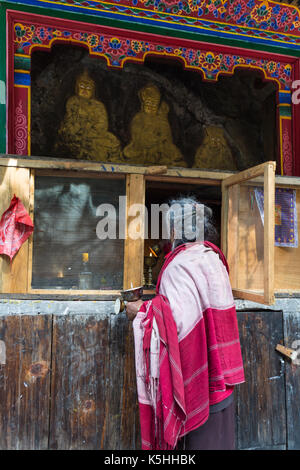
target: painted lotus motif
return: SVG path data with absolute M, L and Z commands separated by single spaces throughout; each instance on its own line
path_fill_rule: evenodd
M 292 78 L 292 66 L 288 63 L 282 63 L 276 60 L 265 60 L 239 55 L 218 53 L 201 49 L 176 46 L 167 46 L 154 41 L 148 42 L 134 38 L 119 37 L 106 34 L 89 33 L 49 27 L 41 25 L 36 25 L 16 23 L 14 27 L 14 34 L 15 52 L 28 55 L 33 45 L 50 48 L 54 39 L 64 39 L 76 43 L 80 42 L 88 47 L 91 54 L 101 55 L 106 58 L 108 65 L 121 68 L 127 59 L 143 61 L 147 53 L 151 53 L 179 57 L 183 60 L 185 66 L 203 71 L 204 80 L 217 80 L 219 73 L 234 73 L 235 67 L 242 66 L 264 70 L 265 76 L 277 80 L 281 88 L 290 90 Z M 237 7 L 240 0 L 235 0 L 234 4 Z M 242 11 L 238 9 L 236 15 Z
M 255 4 L 255 6 L 251 12 L 251 18 L 252 18 L 258 23 L 260 23 L 265 22 L 271 18 L 272 12 L 272 8 L 268 6 L 268 2 L 264 2 L 256 6 Z

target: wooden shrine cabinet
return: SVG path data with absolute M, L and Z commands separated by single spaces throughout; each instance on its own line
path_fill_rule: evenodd
M 275 162 L 269 162 L 224 179 L 222 183 L 223 198 L 222 247 L 229 264 L 231 285 L 235 296 L 268 304 L 274 303 L 274 246 L 275 224 Z M 263 191 L 264 197 L 264 222 L 262 222 L 255 199 L 255 193 L 257 189 Z
M 54 294 L 117 295 L 122 288 L 129 288 L 143 283 L 144 258 L 150 245 L 158 240 L 150 240 L 151 204 L 162 204 L 177 196 L 193 194 L 199 199 L 212 207 L 217 227 L 221 235 L 219 242 L 228 260 L 233 291 L 236 297 L 268 304 L 274 303 L 274 292 L 300 292 L 300 248 L 274 248 L 275 207 L 275 187 L 295 188 L 298 202 L 300 197 L 300 185 L 298 178 L 275 176 L 275 162 L 268 162 L 235 174 L 223 172 L 136 166 L 100 164 L 89 162 L 37 159 L 39 158 L 18 159 L 1 157 L 0 162 L 0 171 L 2 175 L 0 213 L 6 210 L 13 195 L 19 196 L 35 223 L 35 231 L 24 244 L 11 263 L 1 256 L 0 292 L 10 294 Z M 106 214 L 96 211 L 100 204 L 111 204 L 116 210 L 115 238 L 101 241 L 96 233 L 98 221 Z M 89 290 L 80 290 L 77 282 L 82 252 L 89 252 L 93 274 L 93 282 Z M 254 192 L 258 189 L 264 192 L 264 222 L 259 212 Z M 133 227 L 137 234 L 126 236 Z M 124 232 L 120 237 L 122 223 Z M 146 224 L 148 232 L 144 232 Z M 299 217 L 299 203 L 297 209 Z
M 300 178 L 275 175 L 275 162 L 268 162 L 222 180 L 223 201 L 222 246 L 230 267 L 230 278 L 233 291 L 235 297 L 251 300 L 269 305 L 274 304 L 276 295 L 293 294 L 300 294 L 300 274 L 299 270 L 300 250 L 298 246 L 294 248 L 290 247 L 275 246 L 275 207 L 278 207 L 275 203 L 275 189 L 289 189 L 295 191 L 296 199 L 292 219 L 299 220 L 300 212 Z M 260 213 L 255 195 L 257 190 L 262 192 L 264 196 L 263 207 L 263 214 Z M 292 223 L 291 232 L 295 238 L 294 227 Z

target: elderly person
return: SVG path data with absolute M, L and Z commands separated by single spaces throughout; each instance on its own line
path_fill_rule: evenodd
M 146 450 L 161 449 L 174 449 L 178 444 L 189 450 L 234 449 L 234 411 L 233 394 L 234 386 L 245 381 L 235 308 L 228 273 L 228 265 L 222 252 L 209 241 L 217 234 L 211 222 L 212 211 L 191 198 L 172 201 L 167 216 L 170 226 L 172 250 L 167 256 L 158 278 L 155 298 L 145 302 L 127 303 L 127 315 L 133 322 L 134 331 L 137 386 L 140 414 L 142 448 Z

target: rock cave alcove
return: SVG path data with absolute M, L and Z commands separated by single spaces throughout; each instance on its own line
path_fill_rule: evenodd
M 241 170 L 269 160 L 277 160 L 276 118 L 276 82 L 266 81 L 259 70 L 240 68 L 231 76 L 220 76 L 217 82 L 203 81 L 201 73 L 184 69 L 182 63 L 165 57 L 147 56 L 144 64 L 126 63 L 122 69 L 108 68 L 104 58 L 91 57 L 85 47 L 56 44 L 47 52 L 38 50 L 33 52 L 31 74 L 32 81 L 31 92 L 31 152 L 33 156 L 75 158 L 79 157 L 75 154 L 58 152 L 55 146 L 59 127 L 65 113 L 66 101 L 74 94 L 76 78 L 86 68 L 96 84 L 96 96 L 105 106 L 108 114 L 109 130 L 119 139 L 122 149 L 130 142 L 130 123 L 140 107 L 138 92 L 146 83 L 154 83 L 160 90 L 162 99 L 169 105 L 168 119 L 172 133 L 173 142 L 180 150 L 188 167 L 219 170 Z M 205 156 L 207 151 L 212 155 L 206 160 Z M 196 160 L 198 150 L 203 155 Z

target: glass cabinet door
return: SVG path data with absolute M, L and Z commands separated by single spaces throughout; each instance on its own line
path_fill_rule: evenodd
M 231 283 L 234 296 L 240 298 L 270 305 L 274 302 L 274 244 L 275 222 L 275 176 L 276 162 L 267 162 L 230 176 L 222 181 L 222 249 L 227 258 L 229 266 Z

